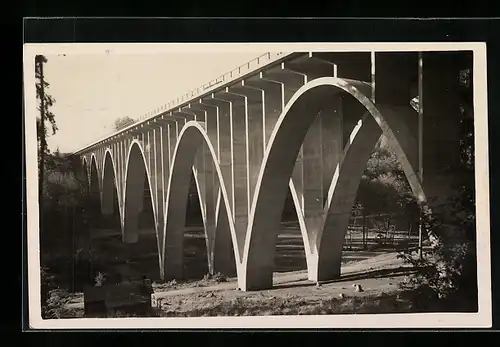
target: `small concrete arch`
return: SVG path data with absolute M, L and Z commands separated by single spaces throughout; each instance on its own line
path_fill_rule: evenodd
M 95 152 L 91 153 L 90 157 L 90 161 L 91 165 L 93 162 L 96 166 L 96 168 L 98 168 L 97 161 L 97 157 L 95 153 L 93 153 Z
M 193 167 L 193 174 L 196 187 L 196 191 L 200 206 L 202 220 L 205 233 L 205 238 L 208 272 L 211 274 L 220 273 L 231 277 L 236 275 L 236 259 L 234 255 L 233 242 L 230 231 L 228 216 L 224 208 L 220 205 L 224 203 L 223 194 L 218 185 L 218 181 L 214 183 L 212 194 L 213 212 L 207 213 L 207 210 L 201 206 L 205 204 L 206 208 L 210 208 L 210 203 L 207 198 L 203 193 L 203 189 L 200 182 L 194 166 Z M 209 163 L 205 162 L 204 165 L 219 165 L 214 161 L 210 161 Z M 215 220 L 208 221 L 213 216 Z M 209 189 L 206 185 L 204 189 Z
M 93 217 L 93 221 L 97 223 L 101 213 L 100 185 L 100 181 L 98 168 L 96 156 L 93 153 L 90 157 L 89 183 L 89 189 L 88 191 L 89 195 L 89 199 L 88 201 L 89 205 L 89 209 Z
M 172 160 L 173 165 L 169 176 L 168 183 L 164 230 L 162 258 L 164 262 L 164 274 L 169 277 L 181 276 L 183 251 L 182 247 L 184 224 L 191 173 L 197 151 L 206 143 L 214 164 L 220 190 L 220 204 L 224 204 L 224 208 L 218 207 L 218 230 L 221 222 L 227 225 L 221 226 L 229 229 L 234 253 L 235 262 L 239 263 L 241 259 L 241 254 L 237 246 L 237 240 L 228 196 L 220 167 L 218 163 L 216 154 L 205 130 L 197 121 L 189 121 L 184 126 L 179 135 Z
M 129 146 L 125 163 L 125 179 L 123 189 L 122 227 L 122 238 L 125 243 L 136 243 L 139 239 L 139 214 L 142 209 L 144 194 L 144 183 L 146 178 L 150 188 L 150 199 L 155 222 L 157 225 L 155 206 L 153 198 L 150 172 L 149 171 L 142 146 L 138 140 L 134 139 Z
M 104 215 L 113 215 L 115 206 L 114 205 L 116 199 L 118 202 L 118 207 L 120 206 L 119 201 L 119 192 L 117 183 L 117 175 L 115 163 L 111 149 L 106 149 L 103 157 L 102 170 L 102 175 L 101 182 L 102 180 L 101 203 L 101 210 Z M 119 212 L 121 215 L 121 210 L 119 207 Z
M 363 121 L 350 137 L 353 143 L 353 135 L 359 139 L 362 136 L 356 136 L 360 129 L 373 129 L 374 124 L 378 125 L 380 132 L 376 133 L 373 145 L 382 133 L 387 137 L 391 147 L 400 161 L 413 192 L 420 200 L 425 199 L 421 185 L 412 166 L 395 136 L 389 125 L 377 108 L 362 91 L 366 87 L 365 83 L 332 77 L 324 77 L 310 81 L 299 89 L 289 101 L 279 118 L 272 132 L 262 163 L 253 197 L 245 243 L 242 267 L 243 276 L 238 276 L 239 287 L 246 290 L 263 289 L 272 287 L 277 230 L 279 226 L 281 209 L 285 202 L 289 181 L 292 175 L 296 157 L 310 126 L 319 110 L 322 98 L 331 97 L 333 93 L 344 92 L 350 95 L 363 105 L 371 117 L 364 117 Z M 310 236 L 304 239 L 305 246 L 310 248 L 305 255 L 311 257 L 311 252 L 314 254 L 325 235 L 324 231 L 314 242 L 310 242 Z M 358 146 L 365 150 L 360 150 L 363 154 L 371 144 L 365 145 L 358 140 Z M 311 268 L 313 260 L 308 260 L 308 272 L 317 270 Z M 329 210 L 332 203 L 332 197 L 329 197 Z M 336 183 L 332 182 L 333 188 L 338 187 Z M 340 196 L 339 203 L 345 203 Z M 339 173 L 339 167 L 337 167 L 336 177 Z M 372 145 L 368 154 L 374 149 Z M 365 162 L 361 169 L 364 170 Z M 348 166 L 346 161 L 343 165 Z M 348 193 L 352 193 L 352 188 Z M 329 195 L 333 194 L 330 190 Z
M 84 188 L 85 189 L 85 193 L 88 193 L 89 192 L 90 184 L 90 180 L 89 165 L 86 157 L 84 155 L 81 160 L 81 171 L 86 184 Z
M 92 194 L 98 192 L 99 192 L 99 172 L 98 168 L 97 161 L 95 154 L 92 154 L 90 160 L 90 190 Z

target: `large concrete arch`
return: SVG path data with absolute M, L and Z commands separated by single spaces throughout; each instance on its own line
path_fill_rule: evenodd
M 360 126 L 356 127 L 347 150 L 350 154 L 345 156 L 345 160 L 338 166 L 329 193 L 328 202 L 325 207 L 328 211 L 326 224 L 327 228 L 317 235 L 308 235 L 306 251 L 310 278 L 318 280 L 318 267 L 313 264 L 323 264 L 318 258 L 328 252 L 320 252 L 322 240 L 343 240 L 335 244 L 335 256 L 342 247 L 345 230 L 331 230 L 334 225 L 342 226 L 337 219 L 335 209 L 339 206 L 346 209 L 355 196 L 359 182 L 356 178 L 364 155 L 371 152 L 381 133 L 386 135 L 392 148 L 398 157 L 415 195 L 424 200 L 422 188 L 413 168 L 388 123 L 370 100 L 361 90 L 365 88 L 365 83 L 331 77 L 323 77 L 311 81 L 300 88 L 293 96 L 283 110 L 272 132 L 260 171 L 251 207 L 242 263 L 238 278 L 239 287 L 244 290 L 272 288 L 272 279 L 277 232 L 290 178 L 292 174 L 296 157 L 309 128 L 319 110 L 313 106 L 321 105 L 320 100 L 342 91 L 349 94 L 360 102 L 366 109 L 371 117 L 363 117 Z M 340 189 L 346 178 L 357 182 Z M 340 268 L 340 263 L 329 263 L 328 266 Z M 371 132 L 373 133 L 364 142 L 363 136 Z M 367 156 L 361 168 L 361 174 L 368 159 Z M 381 130 L 373 132 L 374 124 Z M 330 236 L 336 232 L 343 235 Z M 351 170 L 356 173 L 350 177 Z M 360 154 L 360 159 L 354 159 Z
M 204 128 L 196 121 L 188 121 L 179 134 L 177 142 L 172 159 L 172 167 L 168 182 L 166 207 L 162 253 L 163 263 L 161 267 L 165 278 L 182 276 L 183 264 L 183 240 L 184 226 L 191 171 L 194 164 L 196 154 L 205 144 L 213 161 L 220 190 L 220 201 L 224 208 L 218 208 L 217 231 L 228 231 L 232 242 L 235 261 L 241 262 L 241 254 L 237 246 L 238 242 L 236 235 L 229 199 L 215 151 Z
M 142 210 L 145 178 L 147 178 L 149 186 L 151 187 L 151 177 L 147 166 L 143 149 L 139 140 L 132 140 L 129 146 L 125 163 L 125 176 L 123 196 L 122 231 L 122 240 L 126 243 L 136 243 L 139 239 L 139 214 Z M 150 189 L 153 214 L 156 216 L 152 190 Z
M 338 165 L 329 188 L 327 200 L 324 207 L 323 220 L 323 227 L 317 229 L 316 233 L 308 233 L 311 250 L 308 263 L 308 278 L 313 281 L 319 281 L 331 279 L 340 276 L 340 271 L 345 232 L 349 225 L 352 210 L 360 182 L 368 160 L 382 131 L 368 111 L 363 116 L 358 124 L 352 132 L 345 149 L 343 159 Z
M 114 203 L 115 199 L 119 199 L 119 195 L 117 181 L 117 174 L 115 162 L 112 153 L 110 149 L 106 149 L 104 154 L 102 166 L 102 173 L 101 206 L 101 210 L 102 214 L 107 215 L 112 215 L 114 212 Z M 121 210 L 117 212 L 121 214 Z

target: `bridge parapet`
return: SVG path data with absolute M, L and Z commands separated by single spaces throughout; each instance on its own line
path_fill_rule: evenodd
M 80 154 L 93 147 L 102 143 L 111 138 L 125 134 L 139 125 L 166 113 L 172 112 L 185 106 L 194 99 L 201 98 L 222 88 L 234 82 L 242 79 L 246 76 L 257 72 L 265 68 L 297 53 L 275 52 L 267 52 L 250 61 L 200 86 L 153 110 L 138 118 L 135 123 L 119 131 L 114 131 L 109 134 L 102 137 L 101 139 L 74 152 L 74 154 Z

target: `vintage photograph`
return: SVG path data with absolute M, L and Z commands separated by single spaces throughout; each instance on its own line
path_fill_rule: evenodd
M 155 45 L 75 44 L 25 45 L 25 100 L 30 326 L 46 328 L 231 327 L 342 327 L 491 327 L 486 59 L 485 44 L 275 44 L 159 44 Z

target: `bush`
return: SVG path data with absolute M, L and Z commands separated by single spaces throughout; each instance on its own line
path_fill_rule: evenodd
M 68 318 L 74 316 L 74 312 L 66 308 L 66 305 L 71 299 L 68 292 L 64 290 L 60 289 L 52 289 L 49 293 L 44 314 L 41 316 L 45 319 L 51 319 Z
M 458 306 L 464 310 L 477 310 L 477 269 L 475 247 L 475 233 L 475 217 L 473 205 L 464 204 L 463 195 L 460 191 L 441 212 L 432 214 L 427 206 L 422 207 L 422 228 L 428 234 L 430 243 L 429 249 L 424 252 L 421 259 L 415 250 L 405 250 L 398 256 L 420 270 L 416 275 L 409 277 L 401 283 L 402 290 L 418 291 L 421 295 L 431 299 L 437 299 L 450 303 L 447 307 Z
M 212 274 L 209 273 L 205 275 L 204 274 L 203 281 L 212 281 L 216 283 L 220 283 L 227 282 L 227 276 L 219 272 L 216 272 L 218 273 L 212 275 Z

